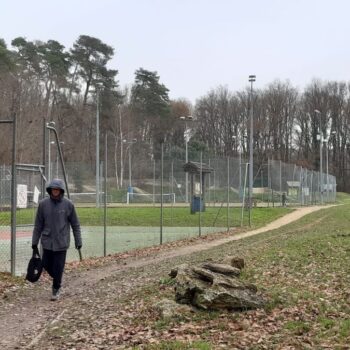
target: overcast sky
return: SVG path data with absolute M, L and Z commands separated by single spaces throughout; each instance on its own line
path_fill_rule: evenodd
M 12 39 L 21 35 L 30 40 L 56 40 L 70 49 L 74 41 L 82 34 L 96 37 L 115 49 L 115 57 L 108 67 L 119 70 L 118 79 L 121 87 L 133 83 L 135 70 L 141 67 L 158 73 L 161 81 L 170 91 L 169 96 L 173 99 L 184 97 L 193 102 L 213 88 L 223 85 L 234 91 L 240 90 L 248 86 L 248 75 L 255 74 L 257 78 L 255 87 L 262 88 L 276 79 L 289 80 L 293 86 L 303 89 L 314 77 L 323 80 L 350 81 L 350 0 L 154 0 L 62 0 L 58 1 L 42 0 L 0 0 L 0 36 L 9 46 Z

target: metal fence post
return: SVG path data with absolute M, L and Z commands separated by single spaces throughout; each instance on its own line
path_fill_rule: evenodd
M 162 245 L 163 241 L 163 160 L 164 144 L 162 140 L 161 142 L 161 192 L 161 201 L 160 220 L 160 245 Z
M 299 189 L 300 193 L 299 197 L 300 205 L 303 205 L 303 201 L 302 186 L 302 182 L 303 176 L 302 178 L 303 170 L 302 165 L 300 168 L 299 183 Z
M 313 173 L 315 172 L 311 171 L 311 181 L 310 179 L 311 185 L 310 184 L 311 190 L 311 204 L 314 204 L 314 190 L 313 186 L 314 188 L 313 179 Z
M 213 184 L 214 190 L 213 197 L 214 195 L 213 203 L 214 201 L 214 206 L 215 208 L 216 200 L 216 172 L 214 168 L 213 177 Z
M 155 159 L 153 159 L 153 205 L 155 205 L 155 189 L 156 173 L 156 168 Z
M 174 193 L 174 162 L 172 159 L 171 164 L 171 180 L 170 178 L 171 186 L 170 193 Z
M 246 187 L 247 177 L 248 167 L 249 163 L 246 163 L 245 166 L 245 167 L 244 186 L 242 199 L 241 214 L 241 228 L 243 225 L 243 219 L 244 211 L 245 201 Z M 248 207 L 250 207 L 249 205 Z M 250 217 L 249 218 L 250 220 Z M 250 225 L 250 222 L 249 223 Z
M 16 191 L 17 183 L 16 178 L 17 174 L 16 163 L 16 120 L 17 118 L 15 113 L 13 116 L 13 124 L 12 147 L 12 172 L 11 195 L 11 272 L 12 276 L 15 276 L 16 268 L 15 270 L 16 262 L 16 219 L 17 195 Z
M 200 153 L 200 187 L 199 204 L 199 236 L 201 236 L 201 224 L 202 226 L 201 220 L 202 204 L 203 206 L 202 199 L 203 192 L 202 189 L 203 184 L 202 173 L 202 150 Z
M 228 232 L 230 227 L 229 222 L 229 198 L 230 180 L 230 164 L 229 157 L 227 157 L 227 230 Z
M 105 160 L 104 179 L 104 243 L 103 248 L 104 246 L 103 252 L 104 250 L 104 256 L 106 256 L 106 246 L 107 226 L 107 168 L 108 170 L 107 161 L 108 157 L 107 156 L 107 133 L 106 131 L 105 138 Z
M 282 205 L 282 162 L 280 159 L 280 190 L 279 188 L 280 194 L 280 201 Z
M 270 201 L 272 201 L 271 194 L 272 187 L 271 185 L 271 181 L 270 164 L 270 160 L 268 157 L 268 188 L 269 192 L 268 201 L 268 207 L 270 207 Z
M 211 189 L 210 191 L 211 185 L 210 187 L 211 183 L 211 173 L 209 173 L 208 186 L 208 201 L 210 204 L 211 200 Z M 208 162 L 209 167 L 211 166 L 210 162 L 210 158 L 209 157 Z
M 97 90 L 96 99 L 96 207 L 98 208 L 100 205 L 100 177 L 99 152 L 99 134 L 100 130 L 99 113 L 99 93 Z
M 292 183 L 294 187 L 295 175 L 296 166 L 294 163 L 293 172 Z

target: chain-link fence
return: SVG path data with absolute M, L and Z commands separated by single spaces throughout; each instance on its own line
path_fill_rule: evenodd
M 17 187 L 16 195 L 17 209 L 15 213 L 15 239 L 13 242 L 15 249 L 15 254 L 14 258 L 15 264 L 15 270 L 22 272 L 28 261 L 31 255 L 31 238 L 35 217 L 37 204 L 41 196 L 42 178 L 38 166 L 24 166 L 17 165 L 16 177 Z M 7 166 L 0 166 L 0 262 L 2 271 L 11 271 L 11 266 L 11 196 L 12 178 L 11 167 Z
M 17 192 L 16 231 L 16 244 L 15 267 L 16 271 L 23 272 L 23 266 L 25 268 L 32 254 L 31 245 L 31 237 L 35 219 L 37 204 L 42 197 L 43 185 L 41 173 L 38 165 L 17 165 L 16 183 L 17 185 Z
M 286 202 L 291 204 L 308 205 L 320 203 L 321 204 L 335 201 L 336 193 L 336 178 L 333 176 L 326 173 L 313 171 L 294 164 L 287 164 L 280 161 L 270 160 L 267 165 L 268 169 L 268 180 L 271 194 L 273 190 L 277 196 L 278 201 L 282 204 L 282 196 L 286 195 Z
M 250 215 L 248 201 L 248 164 L 244 159 L 201 156 L 190 160 L 188 171 L 184 171 L 185 161 L 164 155 L 163 160 L 143 159 L 132 164 L 125 161 L 123 180 L 112 164 L 101 163 L 99 181 L 96 181 L 96 173 L 94 164 L 71 163 L 66 164 L 67 177 L 72 201 L 75 203 L 82 224 L 83 248 L 83 256 L 100 256 L 221 231 L 226 231 L 233 227 L 248 225 Z M 270 160 L 254 171 L 253 201 L 251 206 L 264 207 L 303 205 L 331 202 L 335 200 L 336 192 L 336 180 L 334 176 L 309 170 L 296 165 L 274 160 Z M 17 205 L 22 204 L 22 208 L 17 208 L 16 241 L 16 273 L 23 273 L 31 254 L 31 237 L 37 204 L 38 193 L 42 192 L 41 184 L 42 180 L 40 172 L 35 168 L 17 167 Z M 11 172 L 10 168 L 2 166 L 0 170 L 0 261 L 3 271 L 10 271 L 10 220 Z M 63 178 L 61 166 L 54 161 L 50 165 L 52 176 Z M 78 260 L 78 255 L 74 248 L 70 248 L 67 260 Z
M 11 262 L 10 257 L 10 243 L 11 235 L 10 218 L 9 214 L 11 209 L 11 168 L 3 165 L 0 168 L 0 256 L 1 270 L 5 271 L 9 271 L 11 266 L 10 263 Z

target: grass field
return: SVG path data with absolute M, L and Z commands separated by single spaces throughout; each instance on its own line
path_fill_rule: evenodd
M 160 226 L 160 207 L 119 207 L 117 208 L 107 208 L 107 226 Z M 199 226 L 199 213 L 191 214 L 188 207 L 165 207 L 163 211 L 163 222 L 164 226 L 174 226 L 178 227 Z M 201 213 L 201 225 L 209 227 L 227 227 L 227 207 L 209 207 L 206 211 Z M 258 227 L 265 223 L 270 221 L 283 215 L 291 210 L 290 208 L 276 207 L 256 208 L 252 211 L 252 219 L 253 227 Z M 103 208 L 77 208 L 77 212 L 82 226 L 98 226 L 103 225 L 104 215 Z M 35 214 L 34 209 L 21 209 L 17 211 L 17 225 L 34 224 Z M 229 222 L 230 226 L 236 226 L 240 225 L 241 213 L 241 209 L 236 207 L 229 209 Z M 10 212 L 0 212 L 0 225 L 6 226 L 10 225 Z M 248 211 L 244 210 L 244 225 L 248 224 Z

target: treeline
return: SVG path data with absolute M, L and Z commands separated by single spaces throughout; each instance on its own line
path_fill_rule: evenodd
M 108 134 L 108 145 L 113 172 L 118 186 L 122 186 L 128 149 L 132 146 L 133 162 L 146 159 L 159 159 L 160 142 L 164 142 L 168 156 L 185 158 L 184 132 L 186 127 L 192 129 L 189 150 L 190 159 L 196 158 L 199 151 L 218 156 L 237 156 L 239 152 L 248 159 L 249 151 L 249 126 L 250 92 L 249 87 L 237 92 L 230 91 L 225 87 L 219 87 L 198 98 L 194 106 L 187 100 L 170 100 L 168 88 L 162 84 L 157 73 L 140 68 L 135 71 L 135 78 L 129 87 L 120 87 L 118 83 L 118 71 L 109 68 L 111 59 L 115 56 L 114 48 L 93 37 L 82 35 L 77 39 L 72 48 L 67 49 L 57 41 L 29 41 L 21 37 L 13 39 L 10 47 L 0 38 L 0 120 L 16 115 L 18 127 L 18 162 L 42 163 L 43 135 L 44 123 L 53 121 L 64 144 L 65 161 L 85 161 L 94 166 L 96 147 L 96 114 L 98 109 L 100 118 L 101 149 L 103 146 L 103 135 Z M 342 82 L 323 82 L 314 80 L 301 93 L 288 82 L 275 81 L 260 90 L 253 90 L 254 122 L 254 157 L 257 166 L 266 163 L 268 158 L 297 163 L 310 169 L 319 169 L 320 157 L 320 131 L 324 142 L 324 158 L 328 153 L 329 173 L 337 176 L 338 190 L 350 190 L 348 178 L 350 141 L 349 134 L 349 84 Z M 2 144 L 0 151 L 0 164 L 9 163 L 11 158 L 10 125 L 0 124 L 0 133 Z M 184 116 L 193 116 L 193 119 L 180 119 Z

